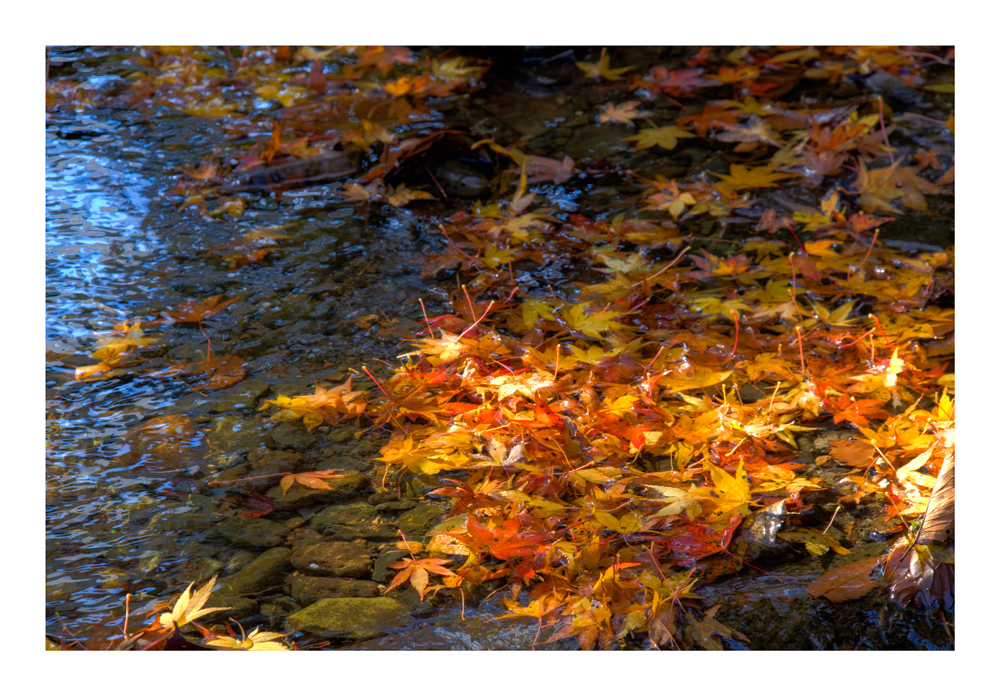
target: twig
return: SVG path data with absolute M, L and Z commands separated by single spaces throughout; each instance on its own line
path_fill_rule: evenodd
M 687 252 L 691 250 L 691 247 L 685 247 L 669 264 L 655 274 L 629 286 L 632 287 L 636 287 L 645 283 L 663 273 L 677 263 Z

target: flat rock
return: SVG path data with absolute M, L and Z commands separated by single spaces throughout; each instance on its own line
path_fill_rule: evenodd
M 220 413 L 238 409 L 248 408 L 254 406 L 259 398 L 271 388 L 267 383 L 256 380 L 244 380 L 236 386 L 213 395 L 213 402 L 210 408 L 212 412 Z
M 297 452 L 305 452 L 315 443 L 316 439 L 306 431 L 305 427 L 296 423 L 284 422 L 265 435 L 265 441 L 275 449 L 293 450 Z
M 334 598 L 322 599 L 286 619 L 286 629 L 293 631 L 304 631 L 320 636 L 342 638 L 352 640 L 365 640 L 408 628 L 414 620 L 405 606 L 393 599 L 382 597 L 371 598 Z
M 367 544 L 336 541 L 305 546 L 295 550 L 290 559 L 293 566 L 307 574 L 357 578 L 368 576 L 372 569 L 371 554 Z
M 356 580 L 341 578 L 331 578 L 300 575 L 293 578 L 290 584 L 289 592 L 296 601 L 303 605 L 309 605 L 321 599 L 344 597 L 379 597 L 380 593 L 377 583 L 367 580 Z
M 325 480 L 331 489 L 314 489 L 299 485 L 293 485 L 286 494 L 277 485 L 267 491 L 266 495 L 275 502 L 278 510 L 295 510 L 301 508 L 341 501 L 359 494 L 369 487 L 369 481 L 363 474 L 356 472 L 348 472 L 344 478 L 332 479 Z
M 436 524 L 442 520 L 447 512 L 447 506 L 428 504 L 421 504 L 403 513 L 398 519 L 397 524 L 400 530 L 409 537 L 422 536 Z
M 293 550 L 283 547 L 278 547 L 267 550 L 235 574 L 221 581 L 222 589 L 219 591 L 234 595 L 255 594 L 282 584 L 286 574 L 292 570 L 290 559 Z
M 313 517 L 309 523 L 310 527 L 330 539 L 346 541 L 361 539 L 376 541 L 389 541 L 397 538 L 397 531 L 395 526 L 381 519 L 377 510 L 371 504 L 362 501 L 349 504 L 330 506 Z
M 287 528 L 283 525 L 266 519 L 256 519 L 232 516 L 208 531 L 209 537 L 225 539 L 235 545 L 256 548 L 271 548 L 282 544 L 288 532 Z
M 217 591 L 210 596 L 205 605 L 206 608 L 217 607 L 227 607 L 225 609 L 209 615 L 205 618 L 206 622 L 221 622 L 227 619 L 243 619 L 257 614 L 259 610 L 258 602 L 252 599 L 225 594 L 221 591 Z

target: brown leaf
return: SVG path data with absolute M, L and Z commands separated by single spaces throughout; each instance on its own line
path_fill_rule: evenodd
M 812 596 L 817 598 L 823 596 L 833 602 L 837 603 L 859 598 L 864 596 L 880 586 L 880 582 L 872 581 L 868 576 L 883 558 L 881 557 L 872 557 L 859 560 L 832 570 L 822 575 L 810 584 L 807 589 Z
M 955 487 L 954 478 L 954 459 L 949 455 L 944 460 L 922 521 L 916 542 L 918 544 L 941 543 L 954 538 Z
M 834 440 L 830 442 L 830 452 L 832 457 L 838 461 L 854 468 L 867 468 L 871 463 L 876 451 L 871 444 L 855 440 Z

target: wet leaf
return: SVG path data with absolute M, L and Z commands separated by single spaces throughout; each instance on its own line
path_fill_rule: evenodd
M 659 128 L 641 129 L 636 136 L 625 138 L 622 140 L 629 141 L 636 141 L 636 148 L 640 150 L 651 148 L 655 146 L 668 150 L 675 149 L 679 139 L 697 137 L 687 131 L 675 126 L 665 126 Z
M 871 580 L 870 575 L 884 558 L 876 556 L 859 560 L 852 563 L 841 566 L 822 575 L 810 584 L 807 589 L 813 597 L 825 597 L 831 601 L 837 603 L 856 599 L 864 596 L 881 586 L 881 582 Z
M 622 68 L 610 69 L 610 59 L 607 55 L 607 48 L 602 48 L 598 63 L 581 62 L 577 62 L 577 67 L 584 72 L 587 76 L 596 80 L 605 79 L 612 81 L 624 79 L 622 75 L 633 68 L 633 66 L 629 66 Z

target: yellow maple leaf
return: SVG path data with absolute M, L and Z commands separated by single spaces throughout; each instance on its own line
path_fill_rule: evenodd
M 387 202 L 394 207 L 403 207 L 413 200 L 430 199 L 434 198 L 430 193 L 409 189 L 404 184 L 398 188 L 390 191 L 386 199 Z
M 741 458 L 734 477 L 723 469 L 709 463 L 709 469 L 715 491 L 718 496 L 716 509 L 708 515 L 709 522 L 727 522 L 735 515 L 744 516 L 748 514 L 751 500 L 749 478 L 745 473 L 743 460 Z
M 636 148 L 640 150 L 646 149 L 657 146 L 667 150 L 671 150 L 675 148 L 680 138 L 693 138 L 697 136 L 683 129 L 676 126 L 666 126 L 658 128 L 642 129 L 636 135 L 622 139 L 628 141 L 637 141 Z
M 431 68 L 431 72 L 434 77 L 441 78 L 447 80 L 472 80 L 480 78 L 487 68 L 480 66 L 472 66 L 467 63 L 465 58 L 461 57 L 457 57 L 443 62 L 436 59 L 432 59 Z
M 285 637 L 284 634 L 261 631 L 258 627 L 248 635 L 240 639 L 227 636 L 219 636 L 205 642 L 206 645 L 222 649 L 231 650 L 270 651 L 285 651 L 289 648 L 276 640 Z
M 594 308 L 586 303 L 573 304 L 566 314 L 565 321 L 570 328 L 592 338 L 599 339 L 602 332 L 624 329 L 626 326 L 614 320 L 617 316 L 622 316 L 622 312 L 605 310 L 589 313 L 587 311 Z
M 725 182 L 720 186 L 732 191 L 759 188 L 776 187 L 775 181 L 787 178 L 793 175 L 774 171 L 769 167 L 748 168 L 735 164 L 730 164 L 730 175 L 719 174 L 712 172 L 714 176 L 718 177 Z
M 540 317 L 547 320 L 554 321 L 556 316 L 552 313 L 553 307 L 539 300 L 534 300 L 530 299 L 524 301 L 521 306 L 522 320 L 529 329 L 534 327 Z
M 167 629 L 177 629 L 207 614 L 227 609 L 230 607 L 215 607 L 204 609 L 204 605 L 208 600 L 216 579 L 214 575 L 211 580 L 192 595 L 191 590 L 194 585 L 193 581 L 174 604 L 172 611 L 166 612 L 159 616 L 159 624 Z
M 622 75 L 635 66 L 629 66 L 622 68 L 610 69 L 610 59 L 607 55 L 607 49 L 603 47 L 597 63 L 582 62 L 577 62 L 577 67 L 583 71 L 587 76 L 597 80 L 602 78 L 613 81 L 624 79 Z

